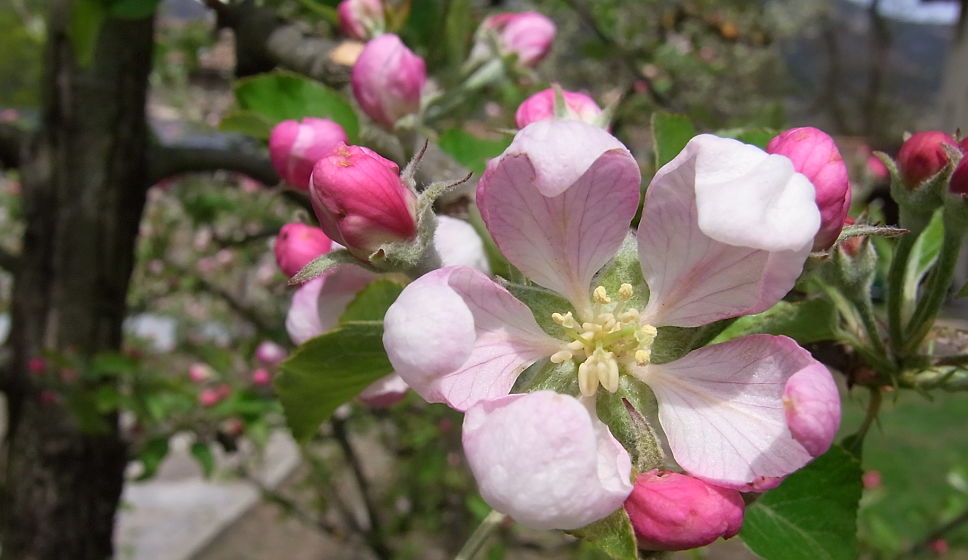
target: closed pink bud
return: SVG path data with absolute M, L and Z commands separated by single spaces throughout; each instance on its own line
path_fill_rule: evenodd
M 737 534 L 742 527 L 744 512 L 744 502 L 738 491 L 711 485 L 697 478 L 682 474 L 654 470 L 638 475 L 632 492 L 624 504 L 637 538 L 640 548 L 648 550 L 684 550 L 707 545 L 720 537 L 729 538 Z
M 957 145 L 953 137 L 946 133 L 939 131 L 927 131 L 914 134 L 904 142 L 897 156 L 897 164 L 901 175 L 907 187 L 913 189 L 929 178 L 941 171 L 951 160 L 943 145 L 947 144 L 951 146 Z
M 266 369 L 260 368 L 253 371 L 251 375 L 251 382 L 255 385 L 263 386 L 271 384 L 271 375 Z
M 385 26 L 385 20 L 384 9 L 380 0 L 343 0 L 337 8 L 340 26 L 344 34 L 352 38 L 365 41 L 381 33 Z
M 341 126 L 331 120 L 308 117 L 299 122 L 292 120 L 284 121 L 276 125 L 271 132 L 269 143 L 270 158 L 277 172 L 284 181 L 301 190 L 307 190 L 310 176 L 314 163 L 332 152 L 337 145 L 347 141 L 347 137 Z
M 424 61 L 405 46 L 398 36 L 391 34 L 384 34 L 368 42 L 352 69 L 351 82 L 354 97 L 361 108 L 369 117 L 382 126 L 391 129 L 399 118 L 419 111 L 422 89 L 426 81 L 426 71 Z
M 959 164 L 955 169 L 951 177 L 949 188 L 951 192 L 965 196 L 968 196 L 968 154 L 962 158 Z
M 384 243 L 412 240 L 417 234 L 415 213 L 416 195 L 403 184 L 396 165 L 364 147 L 343 145 L 334 154 L 318 162 L 312 176 L 310 191 L 311 202 L 324 233 L 359 257 L 366 258 Z
M 870 470 L 863 473 L 862 478 L 862 482 L 864 489 L 871 490 L 876 490 L 882 486 L 882 476 L 879 470 Z
M 518 128 L 523 128 L 533 122 L 556 118 L 555 104 L 556 98 L 554 89 L 550 88 L 534 94 L 525 100 L 518 108 L 515 114 L 515 120 Z M 562 95 L 565 105 L 564 112 L 568 118 L 582 121 L 592 124 L 596 124 L 602 110 L 592 98 L 585 94 L 563 90 Z
M 773 138 L 767 145 L 767 152 L 786 156 L 792 161 L 796 171 L 806 176 L 814 185 L 817 204 L 821 214 L 821 226 L 814 239 L 813 250 L 821 250 L 829 248 L 838 238 L 850 205 L 851 192 L 846 165 L 832 138 L 821 130 L 811 127 L 803 127 L 788 130 Z
M 211 367 L 203 363 L 196 362 L 189 366 L 188 374 L 191 381 L 197 383 L 202 383 L 210 379 L 215 375 Z
M 269 340 L 265 340 L 260 343 L 256 350 L 255 355 L 257 361 L 267 366 L 274 366 L 286 359 L 287 353 L 285 349 L 279 345 Z
M 538 12 L 498 14 L 487 18 L 481 25 L 471 58 L 482 57 L 492 50 L 490 45 L 495 41 L 494 34 L 500 52 L 495 54 L 516 54 L 520 63 L 525 66 L 534 66 L 548 54 L 556 34 L 556 27 L 553 21 Z
M 210 407 L 215 405 L 220 402 L 221 398 L 217 390 L 213 389 L 205 389 L 199 394 L 198 399 L 199 404 L 205 407 Z
M 783 398 L 786 420 L 792 436 L 813 456 L 820 456 L 828 450 L 837 432 L 841 417 L 840 398 L 836 384 L 826 367 L 816 364 L 799 371 L 789 378 L 785 386 Z
M 282 271 L 287 277 L 291 277 L 297 273 L 308 263 L 331 249 L 332 241 L 321 229 L 303 223 L 290 223 L 283 226 L 275 240 L 274 251 L 277 263 Z

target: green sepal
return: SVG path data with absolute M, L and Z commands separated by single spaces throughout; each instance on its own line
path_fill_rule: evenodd
M 836 243 L 838 244 L 850 238 L 862 236 L 867 237 L 874 236 L 891 238 L 906 234 L 910 231 L 901 227 L 887 226 L 880 226 L 872 224 L 854 224 L 843 227 Z
M 603 519 L 579 529 L 566 532 L 595 546 L 613 560 L 635 560 L 639 559 L 634 532 L 628 514 L 623 507 Z
M 648 386 L 629 375 L 620 375 L 618 391 L 611 393 L 600 389 L 596 407 L 599 419 L 608 426 L 612 434 L 629 453 L 635 471 L 643 472 L 662 467 L 666 461 L 656 428 L 658 424 L 658 405 L 654 394 Z
M 563 328 L 552 320 L 552 313 L 559 313 L 564 314 L 570 312 L 574 314 L 575 310 L 571 303 L 556 293 L 540 286 L 520 284 L 498 278 L 498 283 L 528 307 L 531 311 L 539 326 L 552 337 L 562 340 L 566 340 L 567 336 Z
M 699 327 L 659 327 L 657 335 L 652 347 L 651 362 L 658 364 L 667 363 L 683 357 L 691 351 L 706 345 L 731 324 L 736 319 L 725 319 Z
M 836 308 L 829 300 L 818 298 L 794 303 L 782 301 L 763 312 L 738 318 L 715 338 L 712 342 L 719 343 L 751 334 L 765 334 L 789 336 L 801 344 L 837 339 L 837 326 L 838 316 Z
M 545 358 L 538 361 L 523 372 L 516 381 L 510 393 L 534 392 L 544 390 L 550 390 L 558 393 L 579 396 L 579 389 L 577 379 L 577 364 L 572 360 L 567 360 L 560 364 L 553 363 L 549 359 Z
M 638 256 L 637 241 L 635 235 L 630 232 L 626 237 L 616 254 L 602 269 L 593 280 L 592 287 L 603 286 L 611 298 L 616 301 L 619 288 L 623 283 L 629 283 L 633 288 L 633 294 L 626 304 L 628 309 L 644 309 L 649 297 L 649 289 L 643 276 L 640 262 Z
M 347 265 L 352 266 L 356 266 L 374 272 L 379 272 L 376 269 L 361 261 L 345 249 L 339 249 L 319 256 L 308 263 L 288 281 L 290 286 L 303 284 L 324 274 L 334 267 Z

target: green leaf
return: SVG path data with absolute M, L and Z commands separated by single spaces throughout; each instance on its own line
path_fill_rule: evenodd
M 357 295 L 349 304 L 339 320 L 340 324 L 345 324 L 353 322 L 370 321 L 382 322 L 387 309 L 391 306 L 401 292 L 403 288 L 400 284 L 391 280 L 378 280 L 373 282 L 360 291 Z
M 355 142 L 359 132 L 358 120 L 351 106 L 341 94 L 317 82 L 290 72 L 276 71 L 247 78 L 237 81 L 235 88 L 235 96 L 241 110 L 255 113 L 274 124 L 287 119 L 300 119 L 306 117 L 329 118 L 342 126 L 351 142 Z
M 623 507 L 609 516 L 583 528 L 567 532 L 574 536 L 593 544 L 613 560 L 638 560 L 638 555 L 635 537 L 628 515 Z
M 656 170 L 670 161 L 683 149 L 690 139 L 698 134 L 691 121 L 683 115 L 661 112 L 655 112 L 652 117 L 652 130 L 655 147 Z
M 722 137 L 733 138 L 745 143 L 754 145 L 763 149 L 765 149 L 770 140 L 778 134 L 778 131 L 770 128 L 737 128 L 720 130 L 715 132 L 715 134 Z
M 161 0 L 114 0 L 110 2 L 109 12 L 112 16 L 125 19 L 142 19 L 153 15 L 160 1 Z
M 89 66 L 93 59 L 100 30 L 103 23 L 107 16 L 107 3 L 103 0 L 78 0 L 72 5 L 69 32 L 75 57 L 81 67 Z
M 463 166 L 475 173 L 479 174 L 483 172 L 488 159 L 493 158 L 501 154 L 510 143 L 511 138 L 504 138 L 497 140 L 490 140 L 479 138 L 461 129 L 450 129 L 441 134 L 438 144 L 441 149 Z
M 226 115 L 221 121 L 219 125 L 219 129 L 226 132 L 235 132 L 263 140 L 268 140 L 275 122 L 260 114 L 252 111 L 247 111 L 235 110 Z
M 444 27 L 444 31 L 446 38 L 446 52 L 448 63 L 453 68 L 458 67 L 464 59 L 468 48 L 469 38 L 473 36 L 475 22 L 472 15 L 471 4 L 470 0 L 450 0 L 447 4 L 446 20 Z
M 274 386 L 284 409 L 288 424 L 296 439 L 304 441 L 315 434 L 320 424 L 327 419 L 337 407 L 353 398 L 374 381 L 392 372 L 392 367 L 385 353 L 382 342 L 383 327 L 380 322 L 348 324 L 340 328 L 312 339 L 301 345 L 291 357 L 281 364 L 281 373 L 275 378 Z
M 208 444 L 204 442 L 199 441 L 192 444 L 190 448 L 190 452 L 197 462 L 202 470 L 204 477 L 209 479 L 214 469 L 214 456 Z
M 142 463 L 143 471 L 137 480 L 144 480 L 152 478 L 169 452 L 169 441 L 167 436 L 161 436 L 147 441 L 138 456 L 138 460 Z
M 925 276 L 933 266 L 937 259 L 940 252 L 944 233 L 944 229 L 941 208 L 933 214 L 930 221 L 923 231 L 919 234 L 911 250 L 903 281 L 902 301 L 904 305 L 903 316 L 907 318 L 912 315 L 917 301 L 917 292 Z
M 856 516 L 862 488 L 861 479 L 862 472 L 859 461 L 839 445 L 835 447 L 803 469 L 792 474 L 777 488 L 764 494 L 762 498 L 747 508 L 741 536 L 748 546 L 757 554 L 768 560 L 852 560 L 857 557 L 856 534 Z
M 803 344 L 825 340 L 832 340 L 836 338 L 837 315 L 835 306 L 827 299 L 813 299 L 794 303 L 781 301 L 765 311 L 758 314 L 740 317 L 714 339 L 713 344 L 752 334 L 767 334 L 788 336 Z

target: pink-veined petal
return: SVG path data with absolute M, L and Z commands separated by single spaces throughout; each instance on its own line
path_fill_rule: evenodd
M 812 459 L 811 454 L 793 438 L 786 420 L 783 397 L 787 380 L 797 372 L 819 365 L 807 352 L 786 336 L 753 335 L 696 350 L 679 360 L 664 364 L 633 367 L 634 375 L 649 385 L 657 397 L 660 421 L 675 459 L 687 472 L 710 482 L 736 487 L 755 482 L 763 478 L 782 477 L 800 468 Z
M 480 400 L 507 395 L 519 374 L 539 358 L 550 355 L 559 349 L 562 343 L 545 334 L 537 324 L 530 310 L 522 303 L 479 271 L 468 267 L 447 267 L 430 272 L 408 285 L 387 312 L 384 323 L 384 345 L 396 372 L 427 401 L 445 403 L 458 410 L 465 410 Z
M 313 279 L 302 286 L 295 292 L 286 320 L 286 328 L 294 344 L 301 344 L 307 340 L 331 330 L 337 326 L 340 317 L 348 305 L 366 285 L 376 279 L 378 275 L 359 267 L 351 265 L 339 265 L 328 271 L 324 276 Z
M 614 254 L 625 238 L 629 224 L 637 209 L 639 197 L 640 173 L 637 164 L 624 146 L 602 129 L 578 121 L 564 120 L 547 120 L 533 123 L 524 128 L 501 157 L 492 161 L 478 185 L 477 201 L 488 230 L 507 259 L 534 281 L 567 297 L 581 313 L 588 310 L 589 284 L 593 276 Z
M 600 421 L 590 415 L 585 406 L 573 397 L 548 390 L 482 401 L 467 411 L 463 426 L 463 443 L 468 462 L 485 501 L 498 511 L 508 514 L 521 524 L 537 529 L 577 529 L 604 517 L 621 507 L 632 488 L 630 480 L 631 462 L 628 454 Z
M 648 189 L 638 233 L 639 255 L 651 295 L 643 319 L 655 325 L 693 327 L 730 317 L 760 312 L 775 304 L 792 288 L 810 251 L 819 223 L 819 212 L 813 198 L 812 186 L 806 178 L 794 172 L 788 159 L 769 155 L 756 148 L 732 140 L 703 135 L 693 139 L 674 160 L 659 170 Z

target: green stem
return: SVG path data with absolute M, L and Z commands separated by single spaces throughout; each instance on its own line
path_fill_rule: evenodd
M 852 437 L 849 445 L 848 450 L 855 455 L 859 455 L 864 440 L 870 428 L 873 424 L 877 417 L 882 403 L 882 395 L 880 387 L 870 387 L 870 398 L 866 415 L 861 425 L 857 431 Z
M 494 531 L 506 517 L 506 514 L 492 510 L 484 519 L 471 535 L 455 557 L 455 560 L 473 560 L 482 549 L 488 539 Z
M 871 300 L 868 292 L 867 292 L 854 301 L 854 305 L 857 310 L 868 338 L 873 348 L 874 352 L 881 356 L 889 356 L 883 342 L 876 321 Z
M 915 232 L 911 232 L 901 237 L 895 249 L 888 274 L 886 300 L 888 315 L 889 333 L 891 348 L 896 351 L 902 346 L 904 331 L 903 327 L 904 289 L 906 269 L 909 258 L 918 236 Z
M 952 228 L 946 227 L 938 260 L 924 290 L 924 295 L 909 324 L 909 336 L 902 345 L 902 351 L 906 353 L 916 351 L 921 344 L 933 325 L 936 317 L 947 297 L 948 291 L 954 276 L 964 234 L 959 228 Z

